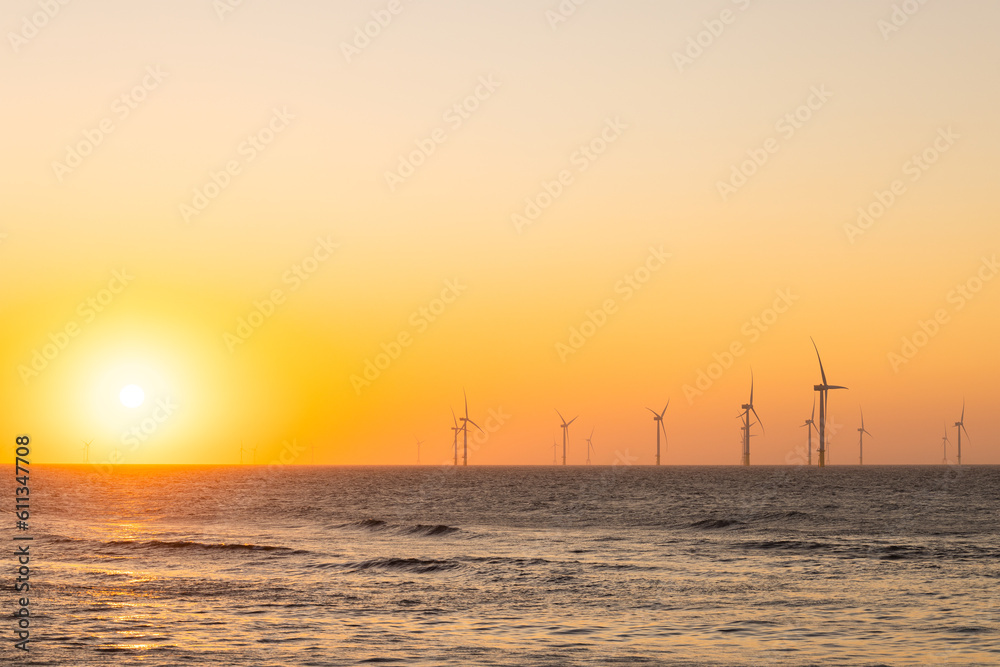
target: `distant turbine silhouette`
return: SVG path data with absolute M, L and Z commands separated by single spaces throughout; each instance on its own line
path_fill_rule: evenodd
M 815 391 L 820 393 L 819 453 L 819 466 L 823 468 L 826 464 L 826 426 L 828 403 L 828 394 L 829 390 L 844 389 L 848 387 L 830 385 L 828 384 L 821 358 L 815 340 L 810 337 L 817 355 L 821 372 L 822 384 L 813 386 Z
M 418 440 L 416 444 L 417 444 L 417 463 L 419 466 L 420 462 L 420 447 L 423 443 L 423 441 Z
M 89 441 L 83 441 L 84 445 L 83 449 L 85 454 L 85 463 L 89 463 L 89 454 L 90 446 L 93 441 L 93 438 Z
M 463 393 L 465 397 L 465 416 L 459 420 L 462 421 L 463 441 L 463 466 L 468 466 L 468 425 L 471 424 L 484 433 L 486 432 L 468 417 L 468 406 L 467 395 L 463 389 Z
M 558 446 L 555 437 L 553 440 L 553 465 L 557 465 L 557 450 Z
M 815 394 L 812 415 L 810 419 L 805 421 L 805 423 L 800 427 L 809 427 L 808 434 L 808 465 L 812 466 L 812 433 L 815 428 L 815 411 L 816 405 Z
M 595 429 L 593 429 L 590 437 L 586 438 L 586 442 L 588 443 L 586 465 L 591 465 L 591 460 L 590 455 L 593 450 L 596 454 L 592 441 L 592 437 Z
M 662 430 L 665 446 L 666 444 L 667 438 L 663 421 L 665 413 L 669 405 L 669 398 L 668 401 L 662 412 L 658 413 L 654 410 L 647 407 L 647 408 L 654 416 L 653 418 L 656 425 L 656 439 L 657 443 L 656 452 L 656 461 L 655 465 L 659 466 L 661 463 L 661 459 L 660 436 Z
M 963 406 L 961 420 L 954 424 L 958 433 L 957 438 L 957 465 L 961 466 L 961 461 L 962 453 L 961 449 L 962 443 L 962 432 L 964 431 L 969 441 L 971 442 L 971 437 L 969 436 L 964 424 L 965 406 L 965 402 L 963 399 Z
M 866 430 L 864 426 L 863 410 L 861 410 L 861 426 L 858 430 L 859 434 L 859 465 L 863 465 L 863 436 L 866 434 L 871 436 L 871 433 Z
M 453 409 L 452 408 L 453 420 L 454 425 L 452 428 L 454 435 L 453 447 L 454 455 L 454 465 L 457 466 L 458 464 L 458 454 L 457 441 L 458 433 L 462 431 L 462 427 L 458 427 L 458 421 Z
M 756 412 L 753 404 L 754 384 L 753 373 L 751 373 L 751 387 L 749 403 L 741 405 L 744 412 L 741 415 L 744 421 L 743 430 L 743 450 L 741 464 L 744 466 L 750 466 L 750 430 L 752 425 L 750 422 L 750 414 L 753 413 L 757 420 L 757 423 L 761 425 L 763 431 L 762 421 Z
M 579 416 L 575 417 L 567 422 L 558 410 L 556 411 L 562 421 L 561 426 L 563 433 L 563 460 L 562 465 L 567 465 L 567 454 L 568 432 L 569 427 Z
M 947 447 L 950 442 L 947 432 L 947 427 L 945 424 L 945 428 L 943 438 L 943 458 L 942 463 L 946 466 L 948 462 L 947 455 Z

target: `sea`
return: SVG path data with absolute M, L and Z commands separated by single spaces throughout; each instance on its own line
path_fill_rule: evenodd
M 5 665 L 403 665 L 407 666 L 746 665 L 1000 665 L 1000 466 L 656 467 L 622 465 L 561 467 L 85 466 L 33 466 L 29 529 L 15 530 L 13 473 L 0 482 L 3 524 L 1 663 Z M 30 593 L 13 592 L 15 535 L 30 535 Z M 27 594 L 31 613 L 28 652 L 14 649 L 17 599 Z

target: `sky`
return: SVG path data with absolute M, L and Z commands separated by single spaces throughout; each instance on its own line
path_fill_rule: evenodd
M 665 464 L 737 464 L 740 456 L 740 409 L 754 384 L 753 464 L 801 464 L 819 369 L 810 337 L 816 339 L 830 382 L 850 389 L 830 393 L 832 464 L 856 463 L 861 409 L 868 429 L 866 464 L 939 464 L 946 424 L 952 444 L 965 400 L 964 463 L 1000 464 L 998 309 L 1000 305 L 996 180 L 1000 4 L 986 0 L 942 2 L 741 0 L 683 2 L 383 0 L 343 3 L 212 0 L 54 2 L 11 0 L 1 22 L 0 87 L 4 90 L 0 219 L 1 417 L 8 439 L 30 433 L 38 463 L 239 463 L 284 464 L 416 464 L 436 465 L 452 460 L 452 409 L 484 427 L 470 434 L 470 465 L 551 464 L 561 413 L 571 419 L 568 462 L 582 465 L 591 432 L 598 464 L 651 464 L 656 452 L 652 409 L 667 404 Z M 126 408 L 118 393 L 132 383 L 144 389 L 143 405 Z

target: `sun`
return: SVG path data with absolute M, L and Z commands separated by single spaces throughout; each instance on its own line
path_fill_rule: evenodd
M 140 406 L 144 401 L 145 394 L 142 388 L 135 384 L 131 384 L 122 388 L 119 396 L 122 404 L 127 407 L 132 408 Z

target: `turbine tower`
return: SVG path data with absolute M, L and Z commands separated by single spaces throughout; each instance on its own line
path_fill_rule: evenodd
M 417 440 L 417 465 L 420 465 L 420 448 L 424 441 Z
M 468 418 L 468 408 L 467 395 L 463 389 L 463 393 L 465 397 L 465 416 L 459 420 L 462 421 L 463 441 L 463 466 L 468 466 L 468 425 L 471 424 L 481 431 L 485 433 L 480 426 Z
M 943 457 L 942 464 L 946 466 L 948 462 L 947 457 L 947 447 L 950 442 L 947 433 L 947 427 L 946 425 L 943 437 Z
M 587 452 L 586 465 L 591 465 L 590 455 L 592 451 L 596 454 L 596 451 L 592 443 L 592 437 L 595 429 L 592 429 L 591 436 L 586 439 L 587 445 L 588 443 Z
M 801 427 L 809 427 L 808 434 L 808 465 L 812 466 L 812 433 L 815 428 L 816 430 L 815 421 L 815 410 L 816 406 L 815 395 L 814 400 L 812 415 L 810 419 L 805 421 L 805 422 Z
M 462 431 L 462 427 L 458 427 L 458 421 L 453 409 L 452 408 L 453 420 L 454 424 L 452 428 L 454 436 L 453 441 L 454 465 L 457 466 L 458 464 L 458 454 L 457 441 L 458 433 Z
M 751 411 L 757 420 L 757 423 L 761 425 L 763 431 L 762 421 L 755 411 L 753 403 L 754 386 L 753 375 L 751 373 L 751 390 L 749 403 L 741 405 L 743 412 L 741 416 L 744 420 L 743 431 L 743 450 L 741 462 L 743 466 L 750 466 L 750 430 L 752 425 L 750 422 L 750 417 Z
M 563 465 L 567 465 L 567 454 L 568 432 L 569 427 L 579 416 L 575 417 L 567 422 L 558 410 L 556 411 L 562 421 L 561 427 L 563 432 Z
M 665 429 L 663 422 L 664 416 L 666 411 L 669 406 L 669 399 L 663 411 L 659 413 L 652 409 L 647 407 L 647 408 L 654 416 L 653 418 L 656 425 L 656 438 L 657 442 L 656 451 L 656 465 L 659 466 L 661 461 L 660 435 L 662 430 L 665 445 L 667 439 Z
M 89 463 L 89 454 L 90 446 L 93 441 L 93 438 L 89 441 L 84 441 L 84 446 L 83 448 L 85 456 L 85 463 Z
M 821 372 L 822 384 L 814 385 L 814 391 L 820 392 L 820 412 L 819 435 L 819 466 L 823 468 L 826 464 L 826 439 L 825 435 L 826 427 L 828 395 L 829 390 L 843 389 L 847 389 L 847 387 L 832 385 L 828 384 L 821 358 L 815 341 L 811 337 L 817 356 Z
M 963 406 L 961 420 L 955 423 L 954 425 L 957 431 L 957 465 L 961 466 L 961 458 L 962 454 L 961 450 L 962 442 L 962 432 L 965 431 L 966 436 L 971 443 L 971 439 L 964 425 L 965 403 L 963 399 Z
M 557 450 L 558 446 L 555 437 L 553 440 L 553 465 L 557 465 Z
M 863 436 L 866 434 L 871 436 L 871 433 L 866 430 L 864 426 L 863 410 L 861 410 L 861 426 L 858 430 L 859 434 L 859 465 L 863 465 Z

